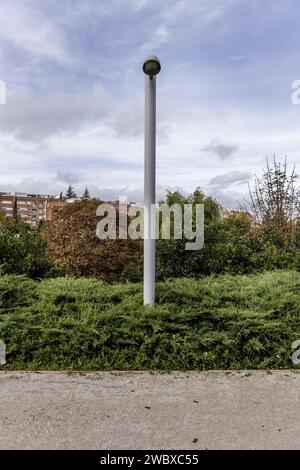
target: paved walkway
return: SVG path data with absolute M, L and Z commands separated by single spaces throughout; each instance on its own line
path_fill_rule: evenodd
M 300 449 L 300 373 L 284 371 L 268 372 L 246 372 L 170 373 L 82 373 L 78 374 L 58 373 L 0 373 L 0 449 L 187 449 Z

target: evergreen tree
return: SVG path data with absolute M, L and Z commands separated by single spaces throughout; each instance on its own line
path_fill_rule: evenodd
M 17 202 L 17 197 L 14 198 L 13 213 L 13 217 L 17 222 L 18 218 Z
M 86 187 L 82 197 L 84 199 L 90 199 L 90 194 L 88 188 Z
M 75 193 L 74 189 L 70 184 L 69 186 L 66 193 L 65 197 L 66 199 L 75 198 L 77 197 L 76 193 Z

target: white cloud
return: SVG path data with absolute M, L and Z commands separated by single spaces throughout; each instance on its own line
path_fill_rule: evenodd
M 69 56 L 65 42 L 65 38 L 63 32 L 50 20 L 47 17 L 35 2 L 20 0 L 1 0 L 0 31 L 0 39 L 20 49 L 38 56 L 42 56 L 60 63 L 64 63 L 69 60 Z
M 160 1 L 157 5 L 158 11 L 161 12 L 157 21 L 158 24 L 152 33 L 151 39 L 143 44 L 142 49 L 148 51 L 155 50 L 179 33 L 182 37 L 184 33 L 188 34 L 191 30 L 196 29 L 198 34 L 202 34 L 207 38 L 208 32 L 213 32 L 215 36 L 221 33 L 225 29 L 225 24 L 221 22 L 222 18 L 227 14 L 229 10 L 237 4 L 241 3 L 245 0 L 173 0 L 167 3 L 166 8 L 159 9 Z M 218 30 L 211 27 L 218 22 Z
M 230 189 L 228 190 L 221 188 L 215 188 L 213 189 L 207 189 L 207 193 L 216 199 L 224 208 L 233 210 L 237 210 L 241 206 L 247 206 L 246 202 L 247 192 L 238 191 Z
M 62 92 L 58 92 L 45 95 L 34 95 L 27 93 L 17 93 L 13 94 L 9 97 L 7 106 L 5 106 L 0 116 L 0 120 L 2 131 L 13 134 L 21 140 L 33 140 L 40 141 L 54 134 L 61 133 L 68 131 L 74 132 L 80 130 L 83 125 L 94 123 L 98 121 L 102 122 L 109 117 L 112 107 L 113 98 L 107 93 L 101 85 L 97 85 L 92 89 L 84 93 L 73 94 L 69 94 Z
M 248 183 L 251 177 L 251 173 L 247 172 L 237 171 L 232 170 L 224 174 L 218 175 L 212 178 L 209 183 L 210 186 L 226 187 L 233 184 L 241 184 Z

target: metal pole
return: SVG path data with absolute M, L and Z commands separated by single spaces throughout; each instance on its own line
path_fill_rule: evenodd
M 156 191 L 155 173 L 156 167 L 156 77 L 150 77 L 146 75 L 145 78 L 145 151 L 144 174 L 144 305 L 154 306 L 155 301 L 155 213 Z

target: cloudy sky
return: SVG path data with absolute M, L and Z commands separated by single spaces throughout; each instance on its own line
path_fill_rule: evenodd
M 161 58 L 162 70 L 157 82 L 158 114 L 157 165 L 158 196 L 167 187 L 191 191 L 199 185 L 228 207 L 234 207 L 247 191 L 247 184 L 263 168 L 266 155 L 276 154 L 279 159 L 287 155 L 290 164 L 300 164 L 300 106 L 292 105 L 292 82 L 300 78 L 299 16 L 300 2 L 295 0 L 65 0 L 0 0 L 0 79 L 7 84 L 7 103 L 0 106 L 0 190 L 51 193 L 60 193 L 71 183 L 79 193 L 87 186 L 93 195 L 112 198 L 127 194 L 129 199 L 142 201 L 143 165 L 143 131 L 144 77 L 140 66 L 145 56 L 153 52 Z

